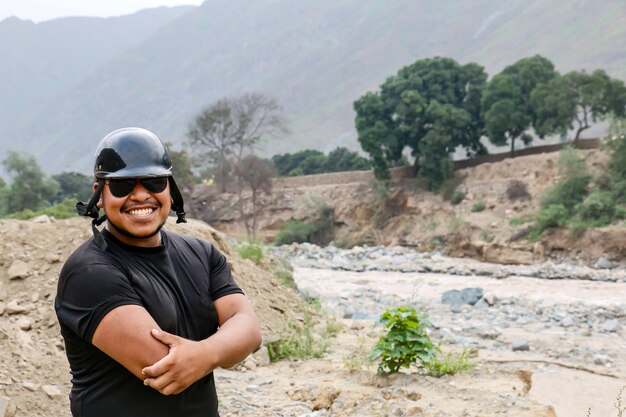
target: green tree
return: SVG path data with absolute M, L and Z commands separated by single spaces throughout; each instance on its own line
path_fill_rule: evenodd
M 18 212 L 25 209 L 36 210 L 42 207 L 48 206 L 57 194 L 60 185 L 55 181 L 51 179 L 46 179 L 43 172 L 34 157 L 19 152 L 9 151 L 6 159 L 2 162 L 6 170 L 12 178 L 12 182 L 5 196 L 6 200 L 6 209 L 8 213 Z
M 371 168 L 371 165 L 369 161 L 355 152 L 351 151 L 344 147 L 339 147 L 329 153 L 324 164 L 324 172 L 340 172 L 358 170 L 367 170 Z
M 425 148 L 419 144 L 430 134 L 448 138 L 436 141 L 447 150 L 436 155 L 445 158 L 458 146 L 462 146 L 469 155 L 487 153 L 480 140 L 483 130 L 483 122 L 481 118 L 481 96 L 487 77 L 482 67 L 473 63 L 462 65 L 449 58 L 437 57 L 428 59 L 423 59 L 401 69 L 396 75 L 389 78 L 381 86 L 379 93 L 368 92 L 354 103 L 356 114 L 355 122 L 359 141 L 363 150 L 370 156 L 376 177 L 380 179 L 389 179 L 389 168 L 402 159 L 404 150 L 409 147 L 418 173 L 424 156 L 422 152 Z
M 531 95 L 531 102 L 536 111 L 537 117 L 535 127 L 536 131 L 540 136 L 557 133 L 564 134 L 571 129 L 576 129 L 574 141 L 578 140 L 582 132 L 591 127 L 591 123 L 606 119 L 611 114 L 622 118 L 626 113 L 626 88 L 623 81 L 616 79 L 612 79 L 602 70 L 597 70 L 592 73 L 573 71 L 552 80 L 548 84 L 539 85 Z
M 486 133 L 492 143 L 499 146 L 510 143 L 512 157 L 515 152 L 515 140 L 520 139 L 527 145 L 533 138 L 526 132 L 532 127 L 537 115 L 531 103 L 531 96 L 536 87 L 546 83 L 555 78 L 558 74 L 554 69 L 554 65 L 545 58 L 538 55 L 532 57 L 522 59 L 514 64 L 507 67 L 499 74 L 491 79 L 484 90 L 482 100 L 482 106 Z
M 51 203 L 56 204 L 71 198 L 82 201 L 88 200 L 91 196 L 94 182 L 93 178 L 83 174 L 75 172 L 61 172 L 63 173 L 53 175 L 52 179 L 56 181 L 59 185 L 59 190 Z

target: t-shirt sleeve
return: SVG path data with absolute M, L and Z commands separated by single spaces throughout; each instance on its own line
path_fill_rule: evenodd
M 122 271 L 109 264 L 87 264 L 76 269 L 63 278 L 63 285 L 59 290 L 55 306 L 59 320 L 80 337 L 86 341 L 91 343 L 95 331 L 100 322 L 111 310 L 123 305 L 142 305 L 141 300 Z
M 214 301 L 224 296 L 237 293 L 243 294 L 243 292 L 235 282 L 232 275 L 230 267 L 227 262 L 226 257 L 213 246 L 211 245 L 209 254 L 210 284 L 210 295 L 212 300 Z

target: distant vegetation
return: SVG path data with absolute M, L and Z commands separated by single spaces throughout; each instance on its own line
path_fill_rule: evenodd
M 569 227 L 573 235 L 577 235 L 589 227 L 601 227 L 626 218 L 626 168 L 626 134 L 620 133 L 609 139 L 607 145 L 611 153 L 608 165 L 609 171 L 594 177 L 589 174 L 585 161 L 577 150 L 569 147 L 564 148 L 559 155 L 558 168 L 560 180 L 549 189 L 543 197 L 541 203 L 541 210 L 536 217 L 529 238 L 539 238 L 544 231 L 551 228 Z
M 576 130 L 574 141 L 593 123 L 613 115 L 619 118 L 626 116 L 626 88 L 621 80 L 610 78 L 602 69 L 590 73 L 573 71 L 561 76 L 547 58 L 538 55 L 521 59 L 487 81 L 483 67 L 475 63 L 461 65 L 452 59 L 440 57 L 422 59 L 402 68 L 382 84 L 379 92 L 368 92 L 354 102 L 358 139 L 364 151 L 370 156 L 376 177 L 383 180 L 389 178 L 389 169 L 410 152 L 417 175 L 425 179 L 429 190 L 438 190 L 452 174 L 453 164 L 450 155 L 459 147 L 463 148 L 469 157 L 487 153 L 480 139 L 486 136 L 493 145 L 509 145 L 513 157 L 517 139 L 528 145 L 534 136 L 540 138 L 555 134 L 565 135 L 571 128 Z
M 306 150 L 294 153 L 287 153 L 273 156 L 272 159 L 276 167 L 279 176 L 295 176 L 334 172 L 361 170 L 367 170 L 371 168 L 369 160 L 350 150 L 344 147 L 338 147 L 327 155 L 320 151 L 316 150 Z

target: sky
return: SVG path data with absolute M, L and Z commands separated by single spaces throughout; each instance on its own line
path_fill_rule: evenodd
M 142 9 L 163 6 L 194 5 L 200 5 L 204 0 L 0 0 L 0 21 L 10 16 L 16 16 L 24 20 L 32 20 L 36 23 L 61 17 L 74 16 L 93 16 L 106 17 L 130 14 Z

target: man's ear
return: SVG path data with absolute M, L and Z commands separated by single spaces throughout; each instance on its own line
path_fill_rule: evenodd
M 103 200 L 102 191 L 99 196 L 99 199 L 96 205 L 99 208 L 103 208 Z M 95 182 L 93 186 L 93 191 L 94 193 L 98 190 L 99 184 L 98 182 Z

